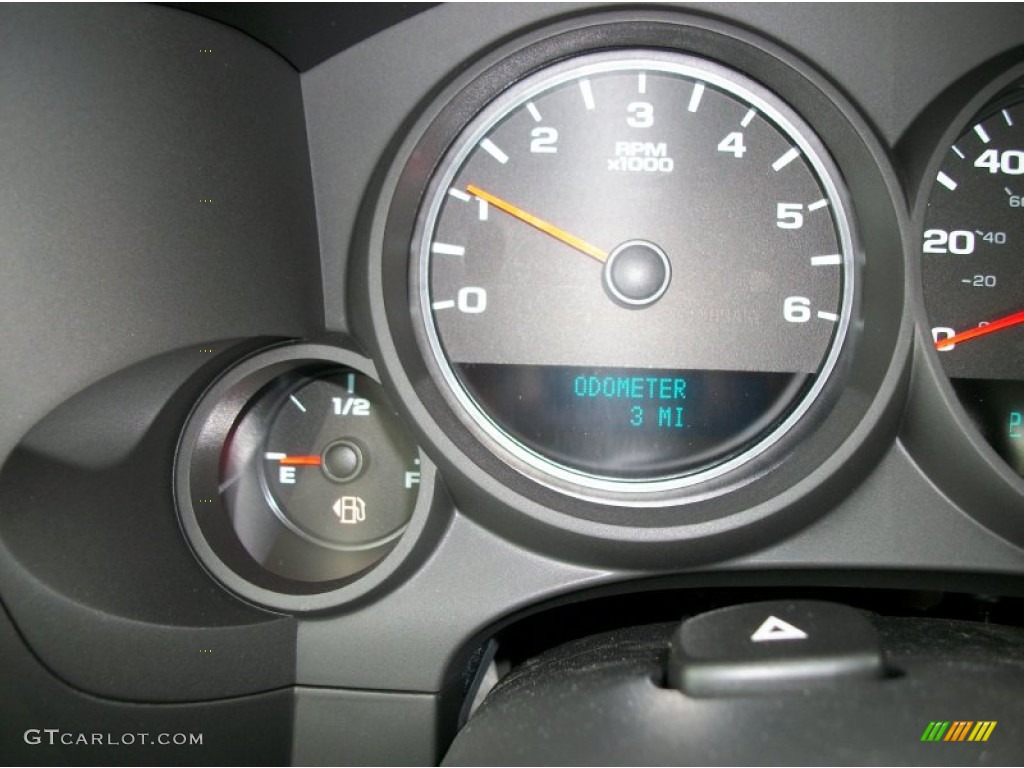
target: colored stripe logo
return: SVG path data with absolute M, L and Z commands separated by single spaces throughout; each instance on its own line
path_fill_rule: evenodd
M 926 742 L 961 742 L 965 741 L 976 742 L 983 742 L 988 741 L 998 721 L 930 721 L 919 741 Z

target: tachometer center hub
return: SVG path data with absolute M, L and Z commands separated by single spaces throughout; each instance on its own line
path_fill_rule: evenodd
M 642 308 L 654 304 L 666 291 L 671 280 L 671 268 L 669 259 L 662 249 L 647 240 L 630 240 L 621 244 L 612 251 L 604 266 L 603 277 L 606 290 L 616 302 L 628 308 Z

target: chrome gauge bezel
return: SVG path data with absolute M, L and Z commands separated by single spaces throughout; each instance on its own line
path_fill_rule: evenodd
M 926 110 L 899 143 L 909 156 L 912 148 L 924 145 L 930 149 L 922 156 L 906 158 L 913 171 L 914 190 L 911 225 L 913 245 L 909 267 L 916 320 L 915 349 L 915 373 L 901 436 L 913 457 L 920 464 L 931 480 L 965 512 L 998 535 L 1019 544 L 1024 543 L 1024 482 L 985 439 L 964 408 L 945 371 L 930 332 L 931 326 L 925 303 L 921 264 L 921 242 L 928 202 L 938 172 L 955 141 L 987 107 L 1011 89 L 1024 83 L 1024 64 L 1008 63 L 1005 56 L 985 63 L 967 75 Z
M 417 439 L 438 465 L 461 510 L 506 535 L 544 542 L 546 548 L 604 562 L 693 562 L 769 541 L 823 514 L 856 485 L 892 444 L 909 376 L 910 327 L 906 304 L 905 223 L 898 177 L 867 123 L 823 75 L 782 47 L 720 21 L 671 11 L 632 10 L 574 15 L 520 35 L 461 69 L 425 102 L 403 130 L 367 198 L 370 209 L 355 243 L 348 289 L 350 330 L 373 351 L 381 376 L 417 428 Z M 684 487 L 643 493 L 599 490 L 561 482 L 540 482 L 531 470 L 496 451 L 484 430 L 459 412 L 427 341 L 420 302 L 412 285 L 410 266 L 421 209 L 440 162 L 466 127 L 513 83 L 583 52 L 628 49 L 681 51 L 738 72 L 773 93 L 800 115 L 833 159 L 850 195 L 849 208 L 861 225 L 855 291 L 846 342 L 835 364 L 836 371 L 805 416 L 773 445 L 737 470 Z
M 652 494 L 672 493 L 733 473 L 774 446 L 807 415 L 827 386 L 842 354 L 859 289 L 856 278 L 859 247 L 851 223 L 852 209 L 838 169 L 814 132 L 793 109 L 750 78 L 713 61 L 662 49 L 619 49 L 580 54 L 558 62 L 520 80 L 498 95 L 468 124 L 439 163 L 445 169 L 433 177 L 424 196 L 429 203 L 418 220 L 413 236 L 411 292 L 418 300 L 420 341 L 433 355 L 434 367 L 446 385 L 440 389 L 456 414 L 510 464 L 538 482 L 580 498 L 592 498 L 595 492 L 614 503 L 645 506 L 663 503 L 649 500 Z M 571 81 L 603 74 L 636 71 L 660 72 L 707 84 L 750 106 L 793 141 L 812 168 L 828 199 L 842 257 L 839 321 L 811 387 L 789 409 L 788 416 L 738 454 L 696 472 L 674 476 L 624 480 L 608 478 L 567 467 L 527 447 L 506 432 L 465 387 L 447 359 L 434 319 L 429 291 L 430 243 L 446 190 L 485 134 L 524 104 Z

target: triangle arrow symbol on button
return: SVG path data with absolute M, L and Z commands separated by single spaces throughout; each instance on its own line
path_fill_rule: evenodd
M 808 638 L 807 633 L 795 626 L 774 616 L 770 615 L 753 634 L 750 639 L 753 642 L 758 642 L 782 640 L 796 640 Z

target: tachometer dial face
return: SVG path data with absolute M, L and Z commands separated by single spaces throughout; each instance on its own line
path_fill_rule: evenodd
M 458 412 L 504 458 L 525 472 L 575 486 L 626 492 L 672 489 L 726 473 L 767 449 L 806 415 L 836 366 L 852 313 L 855 269 L 850 211 L 838 172 L 813 132 L 781 99 L 739 73 L 693 56 L 656 51 L 620 51 L 586 55 L 549 67 L 513 85 L 470 122 L 445 155 L 428 188 L 413 246 L 412 284 L 427 344 Z
M 1024 261 L 1021 250 L 1024 237 L 1024 95 L 1019 91 L 987 108 L 950 147 L 933 184 L 925 216 L 922 249 L 922 270 L 925 298 L 933 344 L 961 402 L 990 444 L 1019 474 L 1024 475 Z

